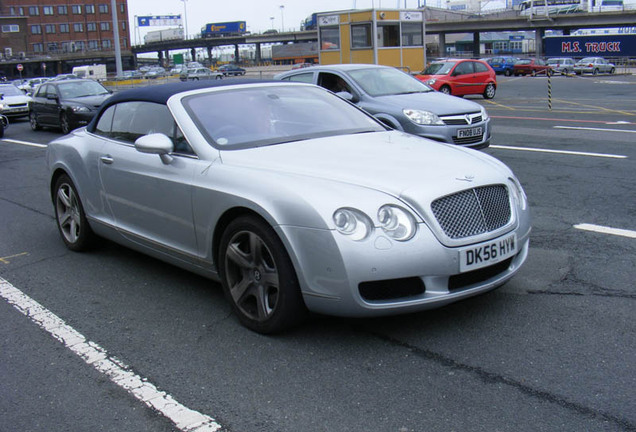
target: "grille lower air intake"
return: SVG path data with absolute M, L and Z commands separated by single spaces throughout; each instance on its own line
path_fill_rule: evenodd
M 440 198 L 432 202 L 431 207 L 434 215 L 447 236 L 453 239 L 459 239 L 473 236 L 493 231 L 506 225 L 511 219 L 510 202 L 507 189 L 504 185 L 490 185 L 467 190 Z

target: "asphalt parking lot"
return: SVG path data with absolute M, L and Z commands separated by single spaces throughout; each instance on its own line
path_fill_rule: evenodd
M 508 164 L 520 179 L 529 198 L 533 216 L 530 257 L 516 278 L 496 291 L 432 311 L 396 317 L 359 320 L 316 316 L 298 330 L 271 338 L 252 333 L 238 323 L 217 284 L 109 242 L 86 254 L 70 253 L 59 238 L 48 193 L 44 153 L 46 143 L 61 134 L 53 129 L 32 133 L 26 120 L 13 123 L 0 142 L 0 359 L 0 431 L 358 431 L 636 431 L 636 325 L 634 320 L 636 249 L 636 76 L 552 77 L 552 110 L 548 105 L 548 80 L 544 77 L 500 77 L 496 98 L 467 97 L 485 106 L 493 119 L 493 140 L 486 152 Z M 177 424 L 162 414 L 174 412 Z M 78 351 L 77 334 L 86 338 Z

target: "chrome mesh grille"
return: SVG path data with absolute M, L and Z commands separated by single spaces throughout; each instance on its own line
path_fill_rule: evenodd
M 506 225 L 511 220 L 511 211 L 507 188 L 503 185 L 490 185 L 467 190 L 432 201 L 431 207 L 434 215 L 447 236 L 453 239 L 463 238 L 493 231 Z

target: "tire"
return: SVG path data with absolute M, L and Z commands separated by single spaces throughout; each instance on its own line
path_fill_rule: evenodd
M 41 127 L 38 122 L 36 114 L 32 111 L 29 114 L 29 120 L 31 128 L 33 131 L 37 131 L 41 130 Z
M 67 175 L 62 175 L 56 180 L 54 191 L 54 199 L 55 217 L 60 234 L 67 248 L 74 251 L 83 251 L 89 249 L 95 239 L 95 235 L 88 224 L 80 198 L 73 183 Z
M 612 74 L 616 73 L 615 72 L 615 68 L 611 68 L 609 73 Z
M 439 91 L 447 95 L 451 95 L 451 90 L 450 86 L 446 85 L 443 85 L 440 89 Z
M 531 71 L 531 76 L 534 77 L 536 76 L 536 71 L 534 70 Z
M 486 87 L 484 91 L 483 96 L 486 99 L 492 99 L 495 97 L 496 89 L 495 85 L 493 83 L 489 83 Z
M 3 138 L 4 136 L 4 132 L 5 128 L 3 124 L 2 125 L 0 121 L 0 138 Z
M 504 72 L 504 76 L 506 76 L 507 77 L 512 75 L 512 71 L 509 69 L 505 69 Z
M 594 69 L 592 73 L 594 76 L 598 75 L 599 71 L 598 69 Z
M 218 75 L 214 78 L 217 80 L 219 80 L 223 78 L 223 75 Z
M 70 133 L 72 130 L 71 126 L 69 122 L 68 117 L 66 113 L 62 113 L 60 116 L 60 126 L 62 131 L 65 135 Z
M 294 268 L 282 242 L 272 228 L 262 220 L 253 216 L 242 216 L 231 222 L 223 233 L 220 243 L 218 266 L 225 294 L 242 324 L 253 331 L 264 334 L 276 333 L 293 327 L 300 323 L 307 314 Z
M 568 75 L 569 72 L 567 68 L 564 68 L 561 73 L 561 75 Z

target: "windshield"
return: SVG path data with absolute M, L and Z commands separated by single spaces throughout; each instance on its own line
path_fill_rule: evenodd
M 0 94 L 2 94 L 5 96 L 23 96 L 26 94 L 23 92 L 15 86 L 11 84 L 12 85 L 1 85 L 0 88 Z
M 107 94 L 108 90 L 98 83 L 93 81 L 69 81 L 69 82 L 58 85 L 58 89 L 62 99 L 69 99 L 74 98 Z
M 439 62 L 437 63 L 433 63 L 428 66 L 422 73 L 422 75 L 447 75 L 456 63 L 457 62 Z
M 318 87 L 281 85 L 275 86 L 254 87 L 237 90 L 210 91 L 189 96 L 183 99 L 183 105 L 203 135 L 216 147 L 233 148 L 247 148 L 278 144 L 328 136 L 381 131 L 386 130 L 376 120 L 338 97 Z
M 529 64 L 531 63 L 531 60 L 529 59 L 522 59 L 515 63 L 516 65 L 520 65 Z
M 433 90 L 415 78 L 395 68 L 381 67 L 376 68 L 367 68 L 350 71 L 349 75 L 365 92 L 371 96 L 382 96 L 404 94 L 431 92 Z

